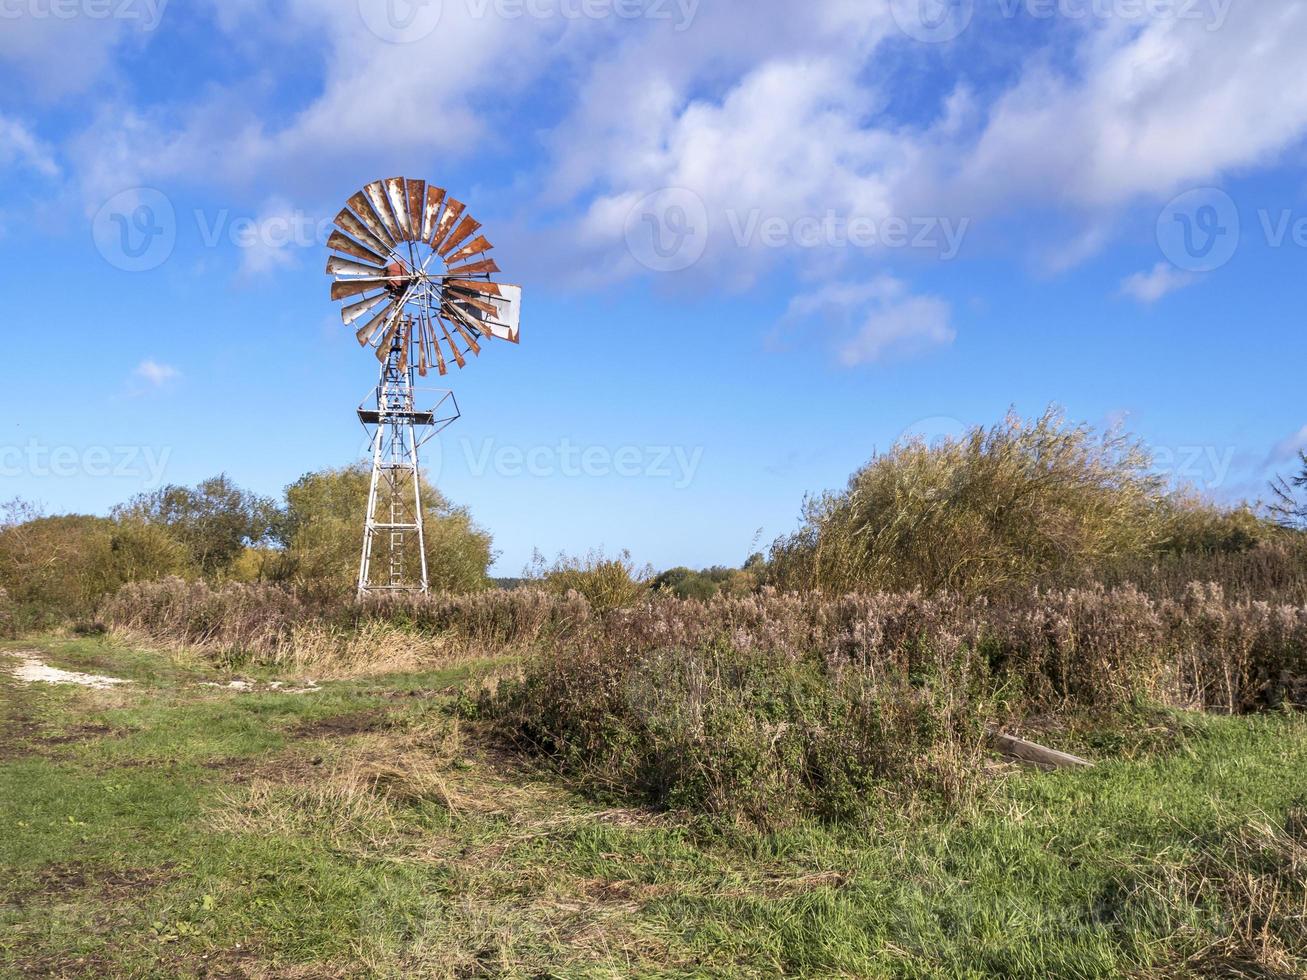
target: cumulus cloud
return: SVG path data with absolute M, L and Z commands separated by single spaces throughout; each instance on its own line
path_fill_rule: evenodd
M 1199 279 L 1196 275 L 1176 269 L 1170 262 L 1161 261 L 1151 271 L 1136 273 L 1126 278 L 1121 285 L 1121 292 L 1125 295 L 1131 297 L 1144 304 L 1152 304 L 1169 294 L 1193 284 Z
M 1237 3 L 1220 25 L 1178 16 L 1084 18 L 1060 22 L 1051 46 L 985 49 L 1003 65 L 975 73 L 949 59 L 977 54 L 980 42 L 935 46 L 905 40 L 885 4 L 833 0 L 798 6 L 789 0 L 660 6 L 693 15 L 685 30 L 671 20 L 560 15 L 577 5 L 525 4 L 514 18 L 490 0 L 410 6 L 416 17 L 443 6 L 437 28 L 393 44 L 384 39 L 388 0 L 285 0 L 275 33 L 263 31 L 265 8 L 251 0 L 208 1 L 216 33 L 262 64 L 300 63 L 310 47 L 320 67 L 289 105 L 260 87 L 260 73 L 138 106 L 111 95 L 66 150 L 92 202 L 135 184 L 181 180 L 232 189 L 257 202 L 279 194 L 298 207 L 330 200 L 374 175 L 447 169 L 478 157 L 515 163 L 511 186 L 479 190 L 526 214 L 520 236 L 550 242 L 549 254 L 590 283 L 651 274 L 627 241 L 632 206 L 662 188 L 684 188 L 702 201 L 707 221 L 702 253 L 683 274 L 718 290 L 746 289 L 778 268 L 832 291 L 851 281 L 873 281 L 906 252 L 879 245 L 769 243 L 738 229 L 773 217 L 788 225 L 833 214 L 846 221 L 1023 219 L 1037 213 L 1048 240 L 1035 243 L 1046 270 L 1063 272 L 1111 243 L 1124 210 L 1157 205 L 1180 188 L 1274 163 L 1307 134 L 1307 87 L 1300 84 L 1300 53 L 1307 44 L 1307 4 Z M 862 300 L 861 319 L 840 357 L 848 364 L 876 360 L 899 348 L 949 344 L 953 335 L 947 303 L 905 295 Z M 1191 281 L 1160 265 L 1123 281 L 1123 293 L 1152 303 Z M 894 71 L 906 63 L 919 72 L 944 64 L 955 87 L 905 101 Z M 263 273 L 288 264 L 289 249 L 253 247 L 242 254 L 245 272 Z M 967 247 L 989 247 L 972 230 Z

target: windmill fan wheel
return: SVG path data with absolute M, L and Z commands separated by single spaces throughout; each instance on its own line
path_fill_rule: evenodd
M 469 355 L 479 356 L 482 340 L 488 337 L 518 343 L 522 287 L 493 281 L 499 266 L 488 255 L 493 247 L 464 206 L 439 187 L 423 181 L 398 177 L 372 182 L 351 197 L 334 220 L 335 227 L 327 243 L 332 252 L 325 271 L 332 277 L 331 297 L 344 303 L 341 312 L 345 325 L 356 325 L 359 344 L 372 347 L 381 361 L 397 350 L 402 367 L 414 366 L 422 377 L 433 367 L 444 376 L 451 363 L 464 368 Z

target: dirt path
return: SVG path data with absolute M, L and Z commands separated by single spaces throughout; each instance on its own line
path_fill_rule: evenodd
M 28 683 L 70 684 L 102 690 L 110 689 L 118 685 L 133 683 L 128 680 L 59 669 L 52 667 L 29 653 L 16 652 L 2 655 L 19 661 L 18 665 L 7 667 L 8 671 L 19 680 Z

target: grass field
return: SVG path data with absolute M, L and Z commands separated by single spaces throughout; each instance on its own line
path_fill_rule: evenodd
M 872 827 L 806 825 L 767 835 L 579 795 L 491 743 L 453 709 L 488 665 L 464 662 L 428 672 L 332 681 L 300 694 L 270 688 L 271 681 L 300 686 L 305 679 L 244 671 L 249 690 L 202 661 L 91 639 L 0 645 L 0 974 L 7 976 L 976 976 L 1302 976 L 1307 965 L 1307 724 L 1292 714 L 1229 718 L 1144 711 L 1118 735 L 1064 736 L 1062 743 L 1099 759 L 1094 770 L 1039 774 L 995 762 L 985 793 L 963 812 L 883 812 Z M 57 667 L 129 679 L 133 683 L 106 690 L 18 682 L 5 668 L 19 648 Z

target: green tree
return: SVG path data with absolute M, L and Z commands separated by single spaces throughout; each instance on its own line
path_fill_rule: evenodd
M 310 473 L 286 489 L 286 509 L 277 531 L 295 581 L 307 587 L 346 590 L 356 585 L 371 474 L 370 467 L 361 463 L 347 467 Z M 473 591 L 488 587 L 487 571 L 493 560 L 491 536 L 474 523 L 467 509 L 455 506 L 424 479 L 422 489 L 429 575 L 433 589 L 454 592 Z
M 256 546 L 270 538 L 279 520 L 279 511 L 274 501 L 238 488 L 225 474 L 198 483 L 194 488 L 172 485 L 138 496 L 114 510 L 114 518 L 124 522 L 133 521 L 164 528 L 185 547 L 193 564 L 206 576 L 218 576 L 226 572 L 247 547 Z
M 53 621 L 92 614 L 99 601 L 128 582 L 189 573 L 191 569 L 185 548 L 164 529 L 133 520 L 118 520 L 84 515 L 36 516 L 30 510 L 18 517 L 11 513 L 0 526 L 0 585 L 28 621 Z

